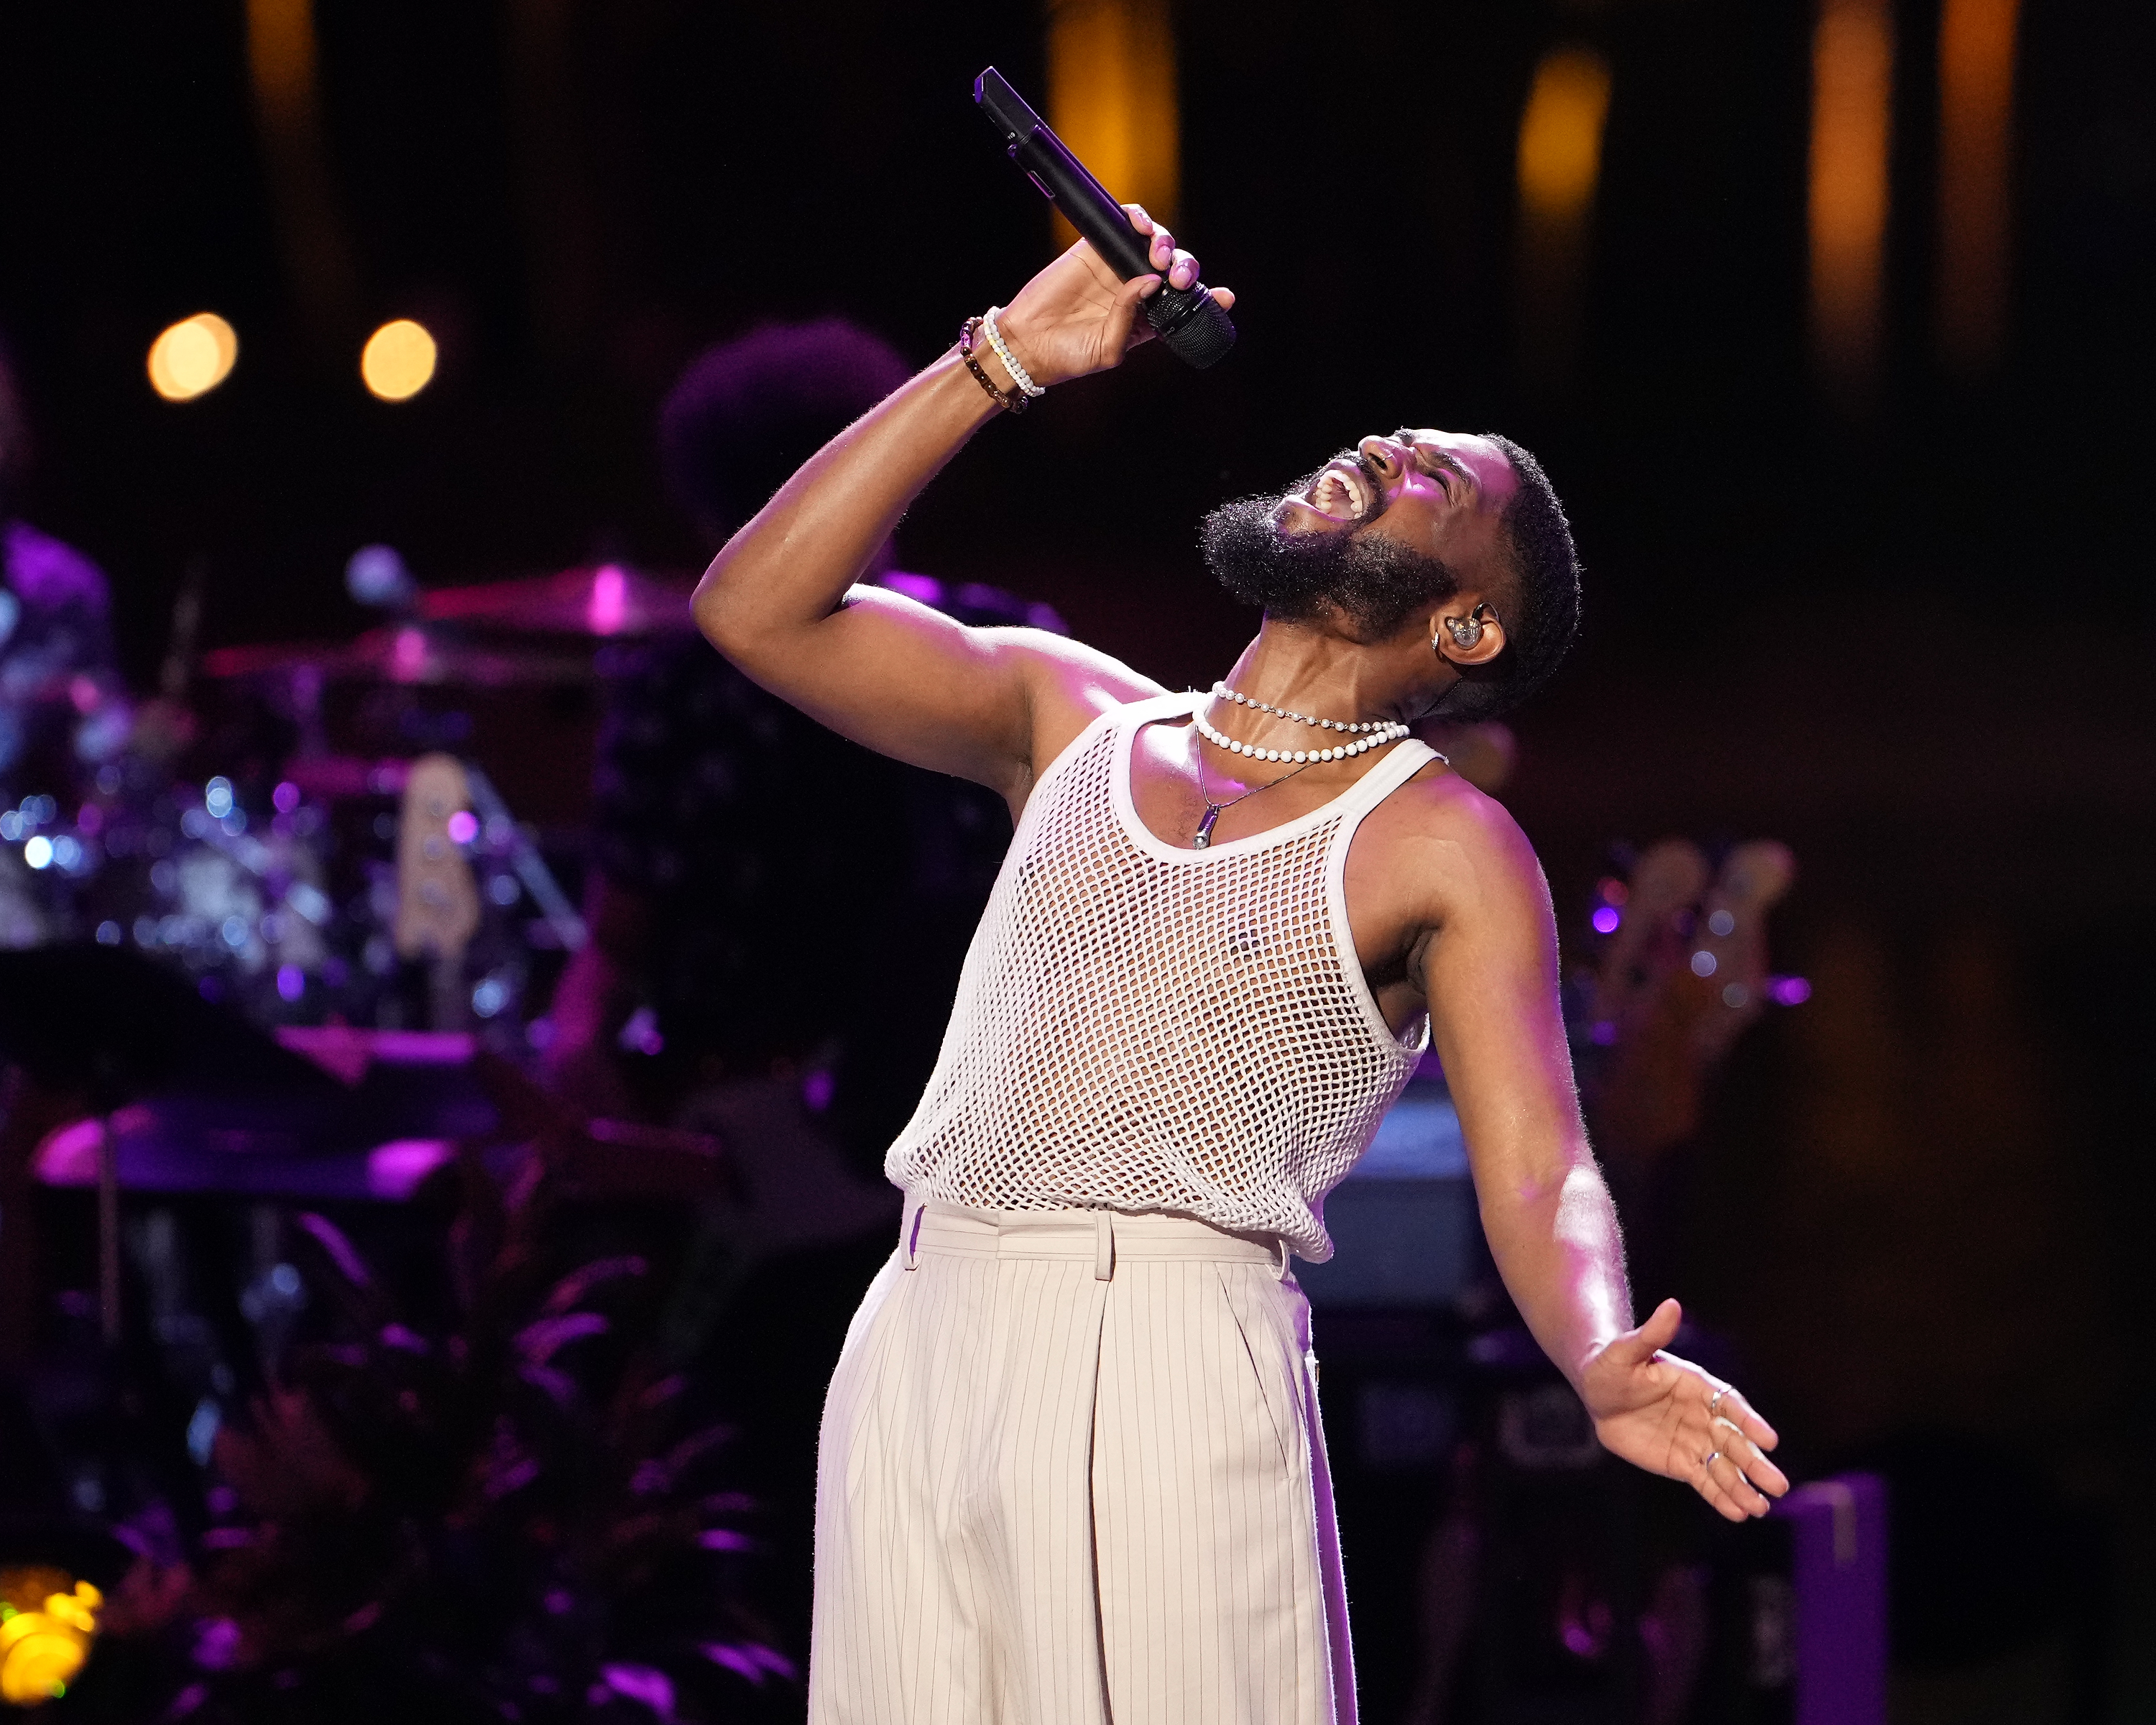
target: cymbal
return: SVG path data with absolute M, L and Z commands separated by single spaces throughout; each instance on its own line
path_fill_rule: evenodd
M 689 632 L 695 627 L 689 604 L 695 584 L 693 578 L 648 573 L 619 563 L 569 568 L 555 574 L 429 591 L 420 598 L 419 614 L 429 620 L 515 633 L 572 635 L 602 639 Z
M 594 675 L 588 654 L 546 652 L 529 648 L 476 645 L 424 624 L 408 623 L 380 628 L 345 644 L 268 644 L 217 649 L 203 656 L 203 672 L 213 680 L 240 680 L 312 673 L 324 681 L 495 687 L 571 685 L 589 682 Z

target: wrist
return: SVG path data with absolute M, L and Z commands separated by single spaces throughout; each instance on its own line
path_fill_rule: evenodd
M 1014 395 L 1021 393 L 1017 381 L 983 333 L 976 337 L 973 346 L 973 356 L 999 389 Z M 1008 344 L 1008 331 L 1004 337 Z
M 991 307 L 983 320 L 984 344 L 997 355 L 1000 374 L 1009 376 L 1023 393 L 1034 398 L 1045 393 L 1047 384 L 1055 380 L 1041 376 L 1032 362 L 1032 357 L 1038 351 L 1021 313 L 1015 317 L 1008 307 Z

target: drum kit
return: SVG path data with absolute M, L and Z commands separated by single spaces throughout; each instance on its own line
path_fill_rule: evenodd
M 555 979 L 588 931 L 556 868 L 581 873 L 601 683 L 624 655 L 692 634 L 691 581 L 605 563 L 517 580 L 422 592 L 384 547 L 355 556 L 346 577 L 353 597 L 393 614 L 350 644 L 226 647 L 163 685 L 189 702 L 139 714 L 136 732 L 154 740 L 104 764 L 70 796 L 33 793 L 0 814 L 0 1055 L 52 1093 L 77 1099 L 90 1117 L 41 1144 L 34 1162 L 47 1184 L 98 1186 L 106 1327 L 116 1325 L 119 1190 L 404 1197 L 459 1143 L 491 1142 L 516 1119 L 560 1114 L 531 1085 Z M 701 1192 L 722 1173 L 715 1143 L 696 1133 L 561 1117 L 547 1132 L 588 1151 L 579 1189 Z M 1054 611 L 994 589 L 892 572 L 886 583 L 966 621 L 1064 629 Z
M 396 614 L 350 644 L 231 646 L 205 655 L 194 688 L 202 740 L 192 752 L 223 769 L 182 779 L 145 755 L 105 763 L 72 808 L 41 793 L 0 814 L 0 947 L 77 940 L 136 949 L 188 975 L 205 999 L 228 1004 L 264 1028 L 328 1024 L 472 1033 L 501 1053 L 516 1053 L 543 1034 L 531 1004 L 586 931 L 547 853 L 578 846 L 595 715 L 599 648 L 690 630 L 690 582 L 610 563 L 483 585 L 421 592 L 376 547 L 354 561 L 352 589 Z M 547 830 L 517 816 L 480 755 L 530 792 Z
M 353 595 L 395 614 L 350 644 L 226 648 L 163 684 L 168 697 L 137 714 L 137 742 L 65 796 L 38 792 L 0 813 L 0 1055 L 57 1109 L 80 1114 L 37 1142 L 29 1165 L 46 1186 L 95 1188 L 101 1333 L 119 1339 L 123 1193 L 299 1199 L 405 1199 L 463 1147 L 521 1157 L 536 1132 L 585 1194 L 698 1199 L 726 1178 L 717 1143 L 696 1133 L 583 1119 L 557 1111 L 525 1076 L 543 1041 L 552 978 L 587 933 L 555 863 L 578 857 L 603 647 L 690 632 L 690 583 L 607 564 L 485 586 L 422 593 L 377 547 L 347 572 Z M 546 818 L 519 818 L 481 755 Z

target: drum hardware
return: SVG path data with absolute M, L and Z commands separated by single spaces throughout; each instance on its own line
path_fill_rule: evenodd
M 516 821 L 486 775 L 475 762 L 465 762 L 468 792 L 485 834 L 501 837 L 516 880 L 522 884 L 562 950 L 572 952 L 583 947 L 588 937 L 587 925 L 549 869 L 529 829 Z
M 416 614 L 429 621 L 521 634 L 577 636 L 601 639 L 690 633 L 696 629 L 690 603 L 696 584 L 694 578 L 649 573 L 613 562 L 551 574 L 476 585 L 435 588 L 418 596 Z

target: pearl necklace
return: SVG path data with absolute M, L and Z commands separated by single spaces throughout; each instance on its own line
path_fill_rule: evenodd
M 1321 727 L 1368 733 L 1353 742 L 1322 749 L 1294 751 L 1262 748 L 1228 737 L 1209 722 L 1201 710 L 1193 709 L 1194 725 L 1202 737 L 1221 749 L 1260 761 L 1292 763 L 1291 772 L 1222 803 L 1214 803 L 1206 783 L 1202 748 L 1195 755 L 1199 787 L 1206 808 L 1193 839 L 1194 849 L 1209 849 L 1214 829 L 1220 813 L 1246 798 L 1281 783 L 1315 763 L 1348 758 L 1398 741 L 1409 735 L 1409 727 L 1396 721 L 1370 721 L 1351 725 L 1345 721 L 1319 721 L 1256 703 L 1215 685 L 1215 694 L 1225 694 L 1243 703 Z
M 1407 735 L 1407 728 L 1393 721 L 1344 721 L 1316 718 L 1277 706 L 1246 696 L 1228 686 L 1224 681 L 1215 681 L 1211 692 L 1215 698 L 1224 698 L 1282 718 L 1322 729 L 1331 729 L 1354 734 L 1387 732 L 1395 733 L 1395 737 Z
M 1286 750 L 1258 747 L 1227 737 L 1207 721 L 1202 712 L 1194 712 L 1194 723 L 1203 737 L 1224 750 L 1260 761 L 1308 764 L 1348 758 L 1404 738 L 1409 734 L 1409 727 L 1396 721 L 1377 721 L 1374 725 L 1354 727 L 1374 732 L 1352 742 L 1316 750 Z

